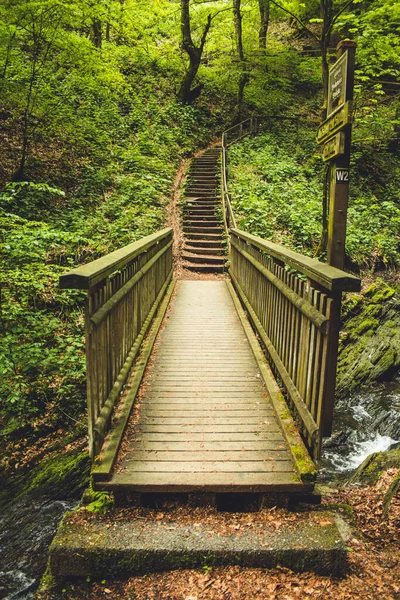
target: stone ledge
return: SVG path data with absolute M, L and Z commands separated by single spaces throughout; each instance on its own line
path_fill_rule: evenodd
M 346 523 L 326 512 L 309 512 L 301 522 L 284 524 L 277 529 L 256 526 L 233 532 L 218 532 L 213 530 L 212 526 L 199 523 L 182 524 L 176 521 L 161 523 L 142 519 L 110 522 L 98 520 L 91 520 L 80 523 L 66 517 L 51 546 L 49 563 L 51 575 L 57 580 L 69 578 L 125 578 L 140 574 L 184 568 L 196 568 L 204 566 L 216 566 L 239 565 L 245 567 L 272 568 L 279 565 L 297 571 L 311 571 L 320 574 L 344 575 L 347 566 L 346 537 Z

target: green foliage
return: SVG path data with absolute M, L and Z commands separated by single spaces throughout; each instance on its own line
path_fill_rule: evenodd
M 230 183 L 235 211 L 239 217 L 239 226 L 250 232 L 308 253 L 314 250 L 319 240 L 320 234 L 321 204 L 320 199 L 322 194 L 319 173 L 322 160 L 310 153 L 313 149 L 313 131 L 305 128 L 299 132 L 282 132 L 285 126 L 284 122 L 280 132 L 269 132 L 252 139 L 247 138 L 240 144 L 233 146 L 230 155 L 232 163 L 232 176 Z
M 246 139 L 240 144 L 233 146 L 230 155 L 232 163 L 230 184 L 235 210 L 239 217 L 239 226 L 250 232 L 287 245 L 301 252 L 314 255 L 317 250 L 321 233 L 322 160 L 316 152 L 313 129 L 303 127 L 297 132 L 284 131 L 288 128 L 283 121 L 281 129 L 269 132 L 252 139 Z M 399 266 L 400 219 L 400 208 L 398 196 L 400 181 L 400 160 L 389 153 L 367 155 L 364 151 L 353 155 L 352 183 L 350 189 L 346 250 L 352 262 L 358 266 L 375 270 L 381 268 Z

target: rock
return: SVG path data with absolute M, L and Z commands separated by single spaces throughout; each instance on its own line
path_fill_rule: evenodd
M 374 485 L 378 480 L 383 472 L 391 468 L 400 468 L 400 446 L 397 446 L 396 448 L 382 452 L 374 453 L 368 456 L 352 475 L 348 482 L 349 484 Z
M 375 283 L 361 294 L 352 294 L 345 301 L 343 307 L 343 316 L 344 324 L 339 346 L 336 394 L 338 398 L 345 397 L 350 392 L 362 385 L 391 379 L 400 369 L 400 286 L 392 287 L 381 279 L 377 279 Z

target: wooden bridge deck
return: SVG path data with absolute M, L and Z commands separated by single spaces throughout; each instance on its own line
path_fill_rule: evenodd
M 301 491 L 305 489 L 292 461 L 292 457 L 268 396 L 259 368 L 225 280 L 202 281 L 179 281 L 164 327 L 160 333 L 150 368 L 145 378 L 140 396 L 139 412 L 134 423 L 129 424 L 121 455 L 110 480 L 101 485 L 102 489 L 126 489 L 134 492 L 245 491 Z

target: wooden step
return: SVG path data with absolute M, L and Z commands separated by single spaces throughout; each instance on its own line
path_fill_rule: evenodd
M 222 273 L 226 270 L 224 265 L 215 265 L 195 263 L 184 263 L 183 265 L 185 269 L 196 272 L 207 273 Z
M 203 255 L 199 254 L 192 254 L 184 253 L 182 257 L 183 260 L 194 263 L 222 265 L 226 263 L 225 257 L 216 255 L 207 254 Z
M 204 247 L 204 245 L 196 247 L 197 246 L 190 246 L 186 241 L 185 246 L 185 250 L 191 254 L 198 254 L 203 256 L 207 255 L 208 256 L 223 256 L 223 249 L 221 246 L 213 247 Z
M 186 239 L 185 244 L 191 252 L 195 252 L 195 248 L 199 248 L 203 249 L 207 248 L 214 251 L 221 250 L 222 252 L 223 246 L 220 238 L 215 241 L 213 239 L 209 240 L 205 239 Z
M 192 207 L 184 209 L 184 215 L 195 215 L 214 216 L 215 214 L 215 207 L 206 208 L 200 207 Z
M 202 242 L 205 240 L 211 241 L 212 240 L 221 241 L 221 233 L 202 233 L 192 232 L 188 232 L 184 235 L 188 240 L 192 240 L 194 241 L 199 240 Z
M 211 207 L 220 206 L 221 202 L 220 198 L 213 198 L 195 197 L 191 197 L 187 199 L 186 204 L 187 205 L 202 207 Z
M 222 227 L 210 227 L 202 226 L 204 227 L 196 226 L 184 226 L 184 232 L 185 232 L 193 234 L 200 234 L 204 233 L 208 235 L 214 234 L 219 235 L 221 235 L 222 231 Z
M 185 194 L 186 198 L 198 198 L 200 197 L 206 199 L 215 198 L 216 189 L 205 190 L 204 188 L 194 188 L 190 187 L 186 189 Z
M 211 225 L 209 224 L 214 223 L 217 225 L 221 225 L 222 223 L 221 218 L 214 214 L 210 215 L 204 215 L 203 213 L 199 214 L 188 214 L 186 213 L 184 217 L 184 223 L 194 223 Z

